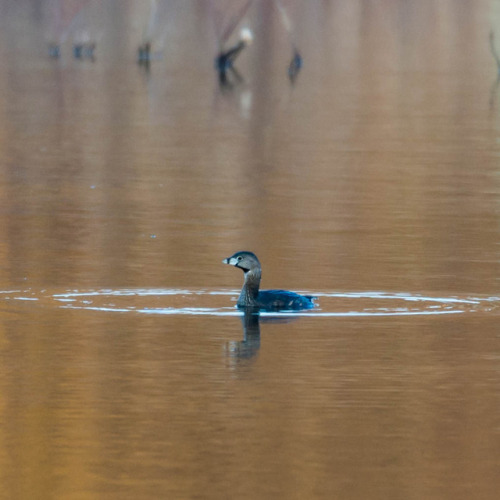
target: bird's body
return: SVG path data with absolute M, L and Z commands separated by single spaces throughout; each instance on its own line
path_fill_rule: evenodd
M 301 295 L 294 292 L 283 290 L 260 290 L 261 273 L 262 274 L 260 263 L 256 255 L 251 252 L 245 251 L 241 251 L 224 260 L 223 263 L 235 266 L 243 270 L 245 276 L 243 286 L 236 305 L 240 308 L 252 308 L 270 311 L 310 309 L 314 307 L 314 297 L 306 295 Z

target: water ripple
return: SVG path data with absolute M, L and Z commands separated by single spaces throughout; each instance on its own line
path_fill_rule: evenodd
M 51 291 L 45 290 L 12 290 L 0 291 L 0 301 L 35 302 L 44 305 L 50 305 L 66 309 L 76 309 L 93 311 L 166 315 L 223 316 L 238 316 L 243 313 L 234 306 L 239 291 L 235 290 L 156 289 L 104 289 Z M 482 312 L 495 313 L 500 310 L 500 296 L 434 296 L 426 294 L 399 293 L 389 293 L 381 291 L 357 292 L 302 292 L 318 296 L 319 306 L 311 310 L 273 313 L 261 312 L 262 316 L 340 317 L 443 315 Z

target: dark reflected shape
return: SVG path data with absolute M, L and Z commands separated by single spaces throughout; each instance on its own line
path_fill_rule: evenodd
M 241 39 L 235 46 L 226 51 L 219 53 L 215 60 L 215 67 L 218 72 L 220 85 L 231 85 L 232 83 L 228 77 L 228 72 L 230 71 L 239 83 L 243 80 L 240 74 L 234 67 L 234 61 L 242 51 L 248 44 L 247 40 Z
M 495 45 L 494 36 L 495 36 L 493 30 L 491 30 L 489 35 L 490 49 L 497 65 L 497 72 L 500 76 L 500 58 L 496 49 Z
M 243 339 L 239 341 L 229 341 L 226 345 L 226 354 L 232 359 L 240 362 L 249 360 L 255 357 L 259 351 L 261 346 L 261 340 L 260 323 L 289 323 L 299 318 L 291 317 L 261 317 L 259 314 L 259 309 L 251 308 L 246 308 L 244 314 L 240 317 L 243 329 Z
M 61 54 L 59 45 L 54 43 L 50 43 L 52 44 L 49 44 L 48 49 L 49 57 L 54 59 L 58 59 L 59 58 Z
M 73 54 L 75 58 L 80 60 L 87 59 L 94 61 L 95 43 L 78 43 L 73 46 Z
M 293 83 L 298 75 L 302 67 L 303 63 L 302 57 L 296 48 L 294 48 L 293 55 L 288 67 L 288 75 L 291 82 Z
M 294 292 L 283 290 L 259 290 L 262 272 L 260 263 L 257 257 L 254 253 L 246 251 L 240 251 L 221 261 L 225 264 L 232 265 L 241 269 L 244 273 L 244 284 L 236 305 L 240 308 L 245 309 L 271 311 L 299 310 L 310 309 L 315 307 L 314 301 L 315 297 L 307 295 L 300 295 Z
M 235 46 L 226 51 L 222 52 L 217 56 L 216 61 L 216 67 L 219 72 L 224 72 L 233 67 L 234 61 L 244 48 L 245 48 L 246 44 L 243 40 L 240 40 Z
M 499 73 L 496 78 L 491 87 L 490 93 L 489 106 L 490 112 L 493 112 L 495 108 L 496 101 L 496 97 L 498 92 L 498 90 L 500 83 L 500 73 Z
M 235 85 L 240 83 L 244 81 L 242 75 L 234 68 L 230 68 L 229 73 L 232 77 L 230 78 L 227 71 L 219 72 L 219 83 L 222 89 L 232 89 Z
M 219 80 L 221 87 L 232 87 L 234 84 L 243 81 L 241 76 L 234 67 L 234 62 L 244 49 L 252 43 L 253 39 L 253 35 L 250 29 L 246 28 L 241 29 L 239 36 L 239 41 L 232 47 L 224 50 L 224 46 L 244 16 L 251 4 L 253 0 L 246 0 L 240 7 L 234 11 L 232 16 L 227 23 L 223 23 L 223 19 L 225 12 L 214 13 L 214 21 L 220 21 L 216 27 L 219 51 L 215 59 L 215 68 L 218 74 Z M 234 77 L 232 80 L 230 74 Z
M 292 52 L 292 57 L 288 66 L 287 72 L 290 80 L 293 85 L 295 80 L 299 73 L 303 63 L 302 58 L 294 42 L 295 37 L 293 33 L 292 23 L 288 14 L 287 10 L 283 4 L 280 0 L 274 0 L 274 4 L 278 10 L 280 19 L 283 26 L 286 31 L 291 42 Z
M 246 311 L 245 313 L 241 318 L 243 330 L 243 340 L 239 341 L 230 341 L 227 345 L 227 351 L 231 358 L 246 359 L 250 359 L 257 353 L 260 348 L 260 320 L 258 312 L 252 311 Z
M 151 62 L 154 60 L 162 60 L 162 55 L 161 51 L 152 52 L 153 46 L 151 42 L 145 42 L 138 47 L 138 54 L 137 61 L 138 65 L 145 69 L 149 73 Z
M 138 63 L 140 64 L 149 63 L 151 55 L 151 43 L 149 42 L 145 42 L 138 47 Z

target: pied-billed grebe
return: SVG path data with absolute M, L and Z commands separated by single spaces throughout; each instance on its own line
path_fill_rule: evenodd
M 267 290 L 259 291 L 261 276 L 261 266 L 257 257 L 254 253 L 246 251 L 240 251 L 222 261 L 225 264 L 233 265 L 243 270 L 244 274 L 244 282 L 243 287 L 236 305 L 241 308 L 256 308 L 270 311 L 287 310 L 294 310 L 309 309 L 314 307 L 314 297 L 306 295 L 304 296 L 293 292 L 282 290 Z

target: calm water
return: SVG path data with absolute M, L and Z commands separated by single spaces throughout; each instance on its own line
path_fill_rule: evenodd
M 151 16 L 145 2 L 109 0 L 82 5 L 77 1 L 0 0 L 0 493 L 2 499 L 188 498 L 497 499 L 500 482 L 500 92 L 496 79 L 497 68 L 487 40 L 493 27 L 500 52 L 500 6 L 486 1 L 312 1 L 254 2 L 242 23 L 253 30 L 255 41 L 236 61 L 242 80 L 221 89 L 212 66 L 220 31 L 245 2 L 167 1 Z M 293 289 L 318 295 L 319 308 L 304 313 L 242 317 L 234 307 L 242 277 L 240 272 L 220 262 L 241 248 L 255 251 L 263 264 L 263 287 Z M 71 45 L 80 37 L 96 40 L 95 60 L 74 60 Z M 137 48 L 147 33 L 152 36 L 154 59 L 148 67 L 136 63 Z M 292 86 L 286 72 L 294 41 L 305 64 Z M 50 59 L 47 45 L 60 39 L 61 58 Z

